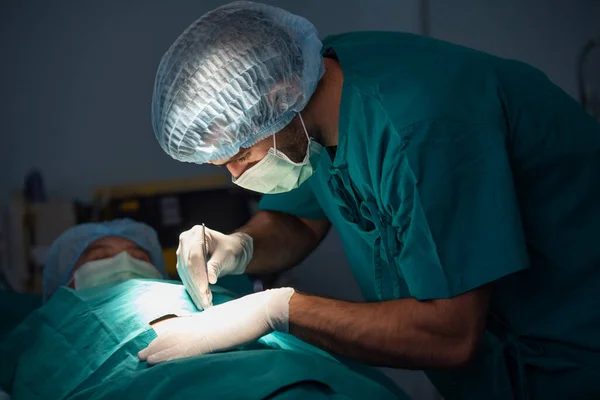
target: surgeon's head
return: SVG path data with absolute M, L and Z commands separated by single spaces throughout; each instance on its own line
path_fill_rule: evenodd
M 43 278 L 44 298 L 45 302 L 60 286 L 69 286 L 77 290 L 96 286 L 110 282 L 136 278 L 161 278 L 166 277 L 161 248 L 155 231 L 147 225 L 127 219 L 121 219 L 109 222 L 82 224 L 70 229 L 61 235 L 53 244 L 49 252 Z
M 153 98 L 152 115 L 155 134 L 162 148 L 175 159 L 183 162 L 226 164 L 238 184 L 265 193 L 285 191 L 300 184 L 312 171 L 312 157 L 321 150 L 314 140 L 313 127 L 302 119 L 301 113 L 311 98 L 324 72 L 324 61 L 320 53 L 322 45 L 315 27 L 308 20 L 272 6 L 248 2 L 236 2 L 221 7 L 204 15 L 190 26 L 174 43 L 161 60 L 156 79 Z M 277 178 L 276 184 L 256 185 L 256 181 L 267 180 L 272 183 Z M 294 179 L 282 179 L 291 174 Z

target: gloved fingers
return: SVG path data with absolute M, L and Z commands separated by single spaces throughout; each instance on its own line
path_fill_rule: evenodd
M 174 359 L 186 357 L 185 355 L 180 355 L 182 352 L 178 351 L 173 347 L 159 352 L 151 355 L 145 361 L 150 365 L 155 365 L 164 362 L 169 361 Z
M 206 269 L 205 248 L 205 238 L 203 234 L 202 226 L 197 225 L 191 229 L 180 234 L 179 239 L 179 245 L 177 251 L 177 257 L 178 261 L 177 266 L 178 273 L 190 296 L 198 309 L 202 310 L 212 305 L 212 294 L 209 287 L 209 280 Z M 206 228 L 206 246 L 214 241 L 209 240 L 214 232 Z
M 174 359 L 175 357 L 172 356 L 170 351 L 169 350 L 165 350 L 165 351 L 154 354 L 148 357 L 145 361 L 151 366 Z
M 192 299 L 193 302 L 199 310 L 203 310 L 206 303 L 202 302 L 201 298 L 196 289 L 192 280 L 188 278 L 187 282 L 184 282 L 184 286 Z
M 189 272 L 190 268 L 189 255 L 189 251 L 190 245 L 189 239 L 190 235 L 188 231 L 181 233 L 179 241 L 179 245 L 176 252 L 177 258 L 177 263 L 176 267 L 180 276 L 183 279 L 182 275 L 187 275 L 188 280 L 190 279 Z
M 209 279 L 207 275 L 207 268 L 205 265 L 205 260 L 203 250 L 198 248 L 198 246 L 194 246 L 190 252 L 191 268 L 190 272 L 192 277 L 194 287 L 197 291 L 197 295 L 202 301 L 202 305 L 208 306 L 212 300 L 209 297 Z
M 218 279 L 221 275 L 221 272 L 229 269 L 230 265 L 234 263 L 235 257 L 228 251 L 217 249 L 211 257 L 207 264 L 208 276 L 208 282 L 211 284 L 216 284 Z
M 201 291 L 205 290 L 208 286 L 208 278 L 206 268 L 206 260 L 203 253 L 203 249 L 197 245 L 195 245 L 190 249 L 189 258 L 189 267 L 191 275 Z
M 208 264 L 207 268 L 208 272 L 208 279 L 209 283 L 213 285 L 217 283 L 218 275 L 218 268 L 214 261 L 213 263 L 212 261 Z
M 179 341 L 171 346 L 151 354 L 147 356 L 146 362 L 150 365 L 155 365 L 162 362 L 170 361 L 170 360 L 202 355 L 210 352 L 210 348 L 205 346 L 206 341 L 194 338 L 191 343 Z
M 185 266 L 185 262 L 187 261 L 188 251 L 186 251 L 187 244 L 189 241 L 188 239 L 190 235 L 189 231 L 185 231 L 180 234 L 179 239 L 179 244 L 176 253 L 177 257 L 183 261 Z
M 149 354 L 149 352 L 146 347 L 145 349 L 142 350 L 138 352 L 138 359 L 141 361 L 146 361 L 147 358 Z
M 179 245 L 176 253 L 183 261 L 185 266 L 190 267 L 191 259 L 191 253 L 195 248 L 199 248 L 201 251 L 204 247 L 204 236 L 202 233 L 202 226 L 196 225 L 191 229 L 187 231 L 182 232 L 179 237 Z M 209 239 L 209 233 L 207 228 L 207 235 L 206 233 L 207 243 L 210 243 Z
M 207 289 L 207 291 L 205 294 L 205 304 L 212 306 L 213 302 L 212 304 L 213 297 L 212 292 L 210 289 Z
M 193 267 L 189 261 L 189 247 L 191 234 L 189 230 L 181 234 L 178 248 L 176 253 L 177 255 L 177 263 L 176 267 L 178 274 L 181 279 L 183 284 L 194 303 L 199 310 L 203 309 L 205 305 L 211 304 L 212 299 L 206 298 L 209 296 L 205 295 L 201 302 L 201 295 L 200 297 L 201 290 L 195 284 L 195 280 L 190 275 L 190 270 L 191 268 L 193 273 Z
M 194 289 L 192 289 L 193 296 L 191 297 L 199 310 L 205 310 L 212 306 L 212 300 L 213 298 L 211 290 L 208 287 L 204 292 L 200 292 Z M 196 288 L 195 287 L 192 283 L 192 288 Z
M 188 269 L 184 264 L 183 260 L 181 256 L 177 255 L 177 260 L 176 269 L 179 276 L 184 283 L 189 280 L 189 276 Z
M 203 310 L 203 305 L 208 303 L 201 303 L 196 289 L 192 280 L 189 275 L 189 269 L 182 265 L 182 264 L 178 257 L 177 271 L 180 278 L 185 288 L 194 303 L 199 310 Z
M 153 355 L 175 346 L 181 341 L 180 335 L 173 333 L 169 333 L 167 327 L 167 333 L 158 337 L 151 342 L 145 349 L 141 350 L 138 354 L 138 358 L 143 361 L 148 361 L 148 358 Z

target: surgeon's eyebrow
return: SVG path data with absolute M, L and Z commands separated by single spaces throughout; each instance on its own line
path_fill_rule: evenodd
M 242 149 L 242 150 L 225 162 L 223 163 L 214 163 L 214 165 L 221 167 L 227 166 L 228 164 L 237 162 L 246 156 L 249 155 L 250 149 Z

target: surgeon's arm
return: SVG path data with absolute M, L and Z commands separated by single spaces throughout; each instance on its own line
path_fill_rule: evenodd
M 490 293 L 490 285 L 486 285 L 449 299 L 423 301 L 404 299 L 373 303 L 355 303 L 329 299 L 297 293 L 291 297 L 289 320 L 290 333 L 328 351 L 371 365 L 409 369 L 446 368 L 462 367 L 470 361 L 475 351 L 484 328 Z
M 246 272 L 250 274 L 265 274 L 288 269 L 296 265 L 314 250 L 327 234 L 331 224 L 327 219 L 311 220 L 297 217 L 286 213 L 270 211 L 260 211 L 243 227 L 239 231 L 250 235 L 253 239 L 254 254 Z

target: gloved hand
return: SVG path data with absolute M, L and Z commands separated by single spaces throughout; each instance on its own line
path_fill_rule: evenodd
M 229 235 L 205 228 L 208 260 L 207 272 L 204 267 L 206 260 L 204 260 L 204 241 L 202 231 L 202 226 L 197 225 L 181 234 L 177 251 L 177 271 L 186 289 L 199 309 L 203 309 L 207 305 L 212 305 L 212 297 L 208 284 L 215 284 L 218 278 L 225 275 L 243 274 L 252 258 L 253 252 L 253 239 L 245 233 L 236 233 Z
M 288 332 L 289 310 L 289 302 L 295 290 L 291 288 L 278 288 L 252 294 L 208 309 L 202 312 L 189 317 L 173 318 L 162 323 L 160 336 L 153 340 L 148 347 L 139 352 L 138 356 L 141 361 L 146 361 L 151 365 L 174 359 L 200 355 L 231 348 L 253 341 L 275 330 L 283 332 Z

